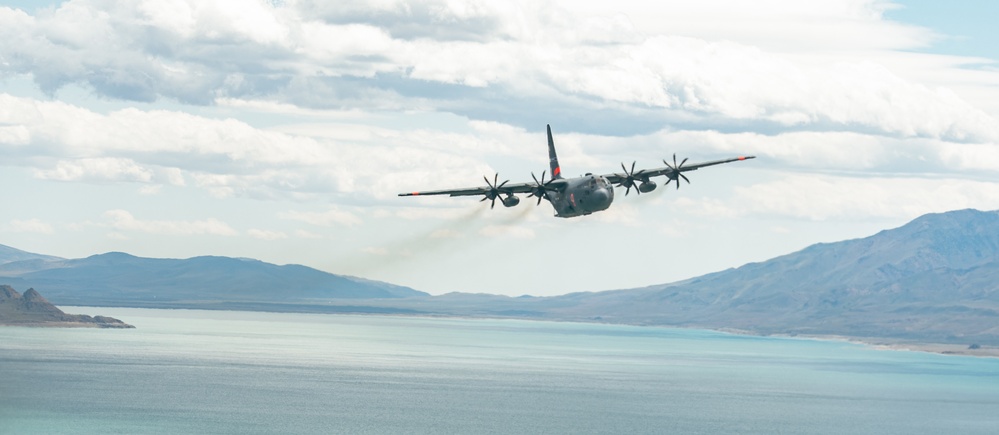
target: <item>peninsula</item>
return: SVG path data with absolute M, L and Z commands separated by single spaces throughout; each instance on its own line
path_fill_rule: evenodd
M 135 327 L 112 317 L 67 314 L 49 302 L 31 287 L 22 295 L 8 285 L 0 285 L 0 325 L 15 326 L 71 327 L 122 328 L 133 328 Z

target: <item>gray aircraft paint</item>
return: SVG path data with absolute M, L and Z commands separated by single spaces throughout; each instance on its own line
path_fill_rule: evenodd
M 711 161 L 684 166 L 686 158 L 678 164 L 674 153 L 672 166 L 664 159 L 665 167 L 635 171 L 634 162 L 630 171 L 622 164 L 623 173 L 596 175 L 588 173 L 581 177 L 563 178 L 557 157 L 550 125 L 547 130 L 550 165 L 552 179 L 546 181 L 544 172 L 539 180 L 532 172 L 533 182 L 508 184 L 509 180 L 499 183 L 497 173 L 492 182 L 486 177 L 482 177 L 487 185 L 478 187 L 406 193 L 400 193 L 399 196 L 445 195 L 453 196 L 484 196 L 480 201 L 490 201 L 493 208 L 498 198 L 505 207 L 512 207 L 520 204 L 520 199 L 515 195 L 521 193 L 531 197 L 544 198 L 554 207 L 556 217 L 567 218 L 586 215 L 608 209 L 614 200 L 614 185 L 625 187 L 627 196 L 633 186 L 638 194 L 650 192 L 656 189 L 657 185 L 651 178 L 658 176 L 667 176 L 666 185 L 674 181 L 679 189 L 680 179 L 690 182 L 683 173 L 714 165 L 751 159 L 756 156 L 747 156 Z

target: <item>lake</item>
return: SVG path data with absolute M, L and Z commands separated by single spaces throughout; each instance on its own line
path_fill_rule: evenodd
M 846 342 L 746 336 L 699 330 L 510 320 L 75 307 L 62 307 L 66 312 L 114 316 L 138 328 L 125 330 L 0 327 L 0 434 L 114 433 L 348 433 L 353 434 L 620 433 L 881 433 L 996 433 L 999 423 L 999 359 L 881 350 Z

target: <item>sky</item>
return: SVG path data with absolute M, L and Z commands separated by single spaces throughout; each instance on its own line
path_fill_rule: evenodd
M 999 210 L 999 32 L 990 21 L 999 11 L 993 2 L 738 0 L 687 2 L 486 1 L 74 0 L 0 3 L 0 245 L 73 259 L 117 250 L 155 259 L 218 255 L 292 264 L 406 286 L 434 294 L 463 292 L 542 296 L 630 288 L 673 282 L 787 254 L 815 244 L 865 237 L 928 213 L 968 208 Z M 618 189 L 610 210 L 579 218 L 554 218 L 552 206 L 525 198 L 518 207 L 491 209 L 473 197 L 397 197 L 400 192 L 481 186 L 483 175 L 523 183 L 547 169 L 545 125 L 551 124 L 564 176 L 621 172 L 621 163 L 650 169 L 675 156 L 696 162 L 751 154 L 758 158 L 689 172 L 691 183 L 639 195 Z

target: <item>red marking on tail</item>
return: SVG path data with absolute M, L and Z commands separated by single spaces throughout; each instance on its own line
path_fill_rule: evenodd
M 738 157 L 738 160 L 746 160 L 746 157 L 742 156 Z
M 554 173 L 553 177 L 556 176 L 560 175 L 560 167 L 556 167 L 553 173 Z

